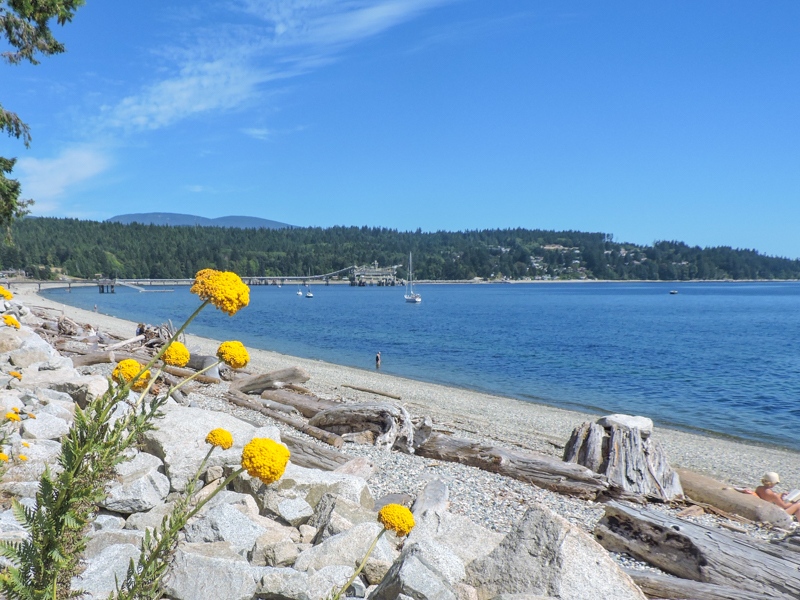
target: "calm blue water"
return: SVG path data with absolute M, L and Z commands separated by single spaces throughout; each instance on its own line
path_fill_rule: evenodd
M 314 286 L 314 299 L 296 296 L 297 287 L 251 287 L 251 305 L 232 318 L 208 307 L 189 329 L 192 333 L 218 339 L 238 339 L 249 346 L 366 369 L 374 368 L 375 352 L 382 351 L 382 372 L 489 392 L 552 405 L 598 413 L 617 412 L 650 416 L 658 425 L 713 432 L 800 450 L 800 283 L 696 283 L 566 284 L 534 285 L 419 285 L 424 301 L 416 306 L 403 302 L 403 288 Z M 178 326 L 197 307 L 197 299 L 183 286 L 170 293 L 142 293 L 119 287 L 116 294 L 99 294 L 95 288 L 47 291 L 52 300 L 89 309 L 96 303 L 101 313 L 157 325 L 170 319 Z

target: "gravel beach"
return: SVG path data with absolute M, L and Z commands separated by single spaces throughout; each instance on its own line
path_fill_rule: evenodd
M 260 373 L 291 366 L 300 366 L 312 376 L 305 386 L 321 396 L 341 398 L 347 401 L 374 401 L 381 397 L 344 387 L 349 385 L 378 390 L 401 397 L 401 402 L 412 415 L 430 415 L 438 426 L 454 432 L 458 436 L 536 451 L 560 457 L 572 429 L 595 416 L 467 390 L 411 380 L 371 370 L 351 368 L 262 350 L 249 349 L 251 357 L 247 372 Z M 504 477 L 464 466 L 395 453 L 386 453 L 369 447 L 346 444 L 343 450 L 349 454 L 367 456 L 378 468 L 378 473 L 369 481 L 376 497 L 389 493 L 416 494 L 430 479 L 438 477 L 449 483 L 453 511 L 463 514 L 497 531 L 505 532 L 519 519 L 531 502 L 541 502 L 589 532 L 603 512 L 601 505 L 565 497 Z M 756 487 L 764 471 L 777 471 L 781 475 L 783 491 L 800 486 L 800 454 L 791 451 L 662 428 L 656 423 L 654 437 L 662 443 L 673 466 L 687 468 L 738 486 Z M 32 286 L 16 285 L 10 286 L 16 297 L 31 308 L 44 308 L 56 316 L 62 313 L 75 321 L 124 338 L 133 337 L 137 323 L 60 304 L 38 295 Z M 229 412 L 250 420 L 268 422 L 268 417 L 233 406 L 220 399 L 225 383 L 191 395 L 190 399 L 199 406 Z M 190 351 L 213 355 L 220 341 L 189 335 L 186 341 Z M 647 407 L 643 405 L 641 414 L 647 417 Z

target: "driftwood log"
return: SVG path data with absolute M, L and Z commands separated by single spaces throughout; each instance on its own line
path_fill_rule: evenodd
M 694 501 L 709 504 L 721 510 L 739 515 L 749 520 L 759 522 L 768 523 L 787 530 L 792 526 L 793 520 L 791 516 L 779 507 L 761 499 L 753 494 L 747 494 L 736 491 L 732 486 L 685 469 L 677 469 L 686 495 Z
M 346 434 L 360 432 L 370 432 L 374 434 L 374 445 L 389 450 L 394 448 L 409 453 L 413 453 L 414 428 L 411 417 L 405 408 L 387 403 L 340 405 L 334 408 L 320 412 L 309 420 L 309 424 L 322 429 L 340 434 Z
M 415 451 L 418 455 L 435 459 L 469 465 L 491 472 L 502 474 L 518 480 L 530 483 L 545 489 L 586 499 L 594 499 L 609 488 L 604 477 L 593 472 L 589 469 L 573 463 L 567 463 L 545 455 L 527 451 L 514 451 L 464 439 L 456 438 L 435 432 Z
M 297 417 L 300 413 L 293 407 L 288 405 L 265 399 L 256 399 L 233 389 L 229 389 L 228 394 L 232 395 L 238 398 L 242 401 L 256 405 L 259 405 L 264 408 L 280 412 L 293 417 Z
M 764 598 L 786 600 L 800 597 L 800 553 L 788 551 L 781 545 L 764 542 L 742 535 L 725 532 L 677 518 L 664 513 L 631 507 L 613 501 L 606 504 L 606 514 L 597 525 L 594 532 L 595 539 L 609 551 L 627 553 L 680 578 L 737 588 Z
M 341 447 L 344 442 L 341 436 L 307 424 L 299 418 L 293 417 L 279 411 L 273 410 L 253 401 L 242 399 L 239 395 L 228 392 L 225 396 L 225 399 L 234 404 L 257 412 L 293 427 L 297 430 L 337 448 Z
M 361 387 L 356 386 L 347 384 L 342 384 L 341 387 L 343 387 L 382 396 L 391 398 L 397 400 L 401 400 L 401 396 L 369 388 Z
M 231 389 L 235 389 L 246 394 L 261 394 L 264 390 L 278 388 L 287 383 L 304 383 L 310 379 L 310 376 L 303 370 L 297 367 L 289 367 L 291 368 L 282 369 L 263 374 L 256 375 L 234 380 L 230 385 Z
M 115 350 L 136 342 L 140 342 L 145 340 L 145 335 L 138 335 L 136 336 L 108 346 L 106 348 L 107 351 Z
M 329 400 L 325 400 L 313 395 L 298 393 L 282 389 L 264 390 L 261 394 L 262 399 L 276 402 L 293 407 L 305 417 L 310 418 L 323 411 L 341 406 L 341 404 Z
M 585 422 L 573 431 L 564 451 L 564 461 L 577 463 L 605 476 L 610 486 L 620 495 L 638 496 L 662 502 L 670 501 L 683 495 L 680 479 L 669 464 L 662 446 L 651 437 L 652 421 L 641 417 L 630 417 L 626 415 L 614 415 L 600 419 L 596 422 Z M 631 424 L 650 423 L 644 427 L 625 426 L 626 421 Z
M 705 583 L 634 569 L 623 569 L 642 590 L 648 598 L 683 600 L 687 599 L 698 600 L 764 600 L 764 595 L 753 593 L 727 586 Z
M 112 351 L 85 354 L 71 357 L 74 367 L 78 367 L 106 363 L 112 363 L 127 359 L 133 359 L 145 364 L 153 358 L 147 355 Z M 162 370 L 166 373 L 179 377 L 184 378 L 194 375 L 193 381 L 201 383 L 215 384 L 220 383 L 220 379 L 204 375 L 197 375 L 194 370 L 164 365 Z

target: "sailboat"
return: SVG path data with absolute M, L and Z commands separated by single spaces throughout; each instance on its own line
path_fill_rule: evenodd
M 303 293 L 300 287 L 298 287 L 298 289 L 296 293 L 299 296 L 303 296 Z
M 413 280 L 412 257 L 411 253 L 409 253 L 409 271 L 407 284 L 406 288 L 406 292 L 404 297 L 406 302 L 411 303 L 420 303 L 422 299 L 419 293 L 414 292 L 413 285 Z

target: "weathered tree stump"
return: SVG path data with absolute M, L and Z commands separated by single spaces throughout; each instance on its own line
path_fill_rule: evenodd
M 339 434 L 344 434 L 369 431 L 376 435 L 374 445 L 389 450 L 393 448 L 409 453 L 414 453 L 414 429 L 411 417 L 405 408 L 387 403 L 377 403 L 375 404 L 364 404 L 342 405 L 319 413 L 309 420 L 309 425 Z
M 595 539 L 609 551 L 624 552 L 653 565 L 677 577 L 741 589 L 764 598 L 787 600 L 800 597 L 800 553 L 789 551 L 782 545 L 764 542 L 739 534 L 729 533 L 673 517 L 662 512 L 635 508 L 613 501 L 606 504 L 606 513 L 596 527 L 594 533 Z
M 317 413 L 327 410 L 339 407 L 341 404 L 329 400 L 325 400 L 313 395 L 298 393 L 283 389 L 268 390 L 261 392 L 261 398 L 294 407 L 301 414 L 307 418 L 314 417 Z
M 670 501 L 683 495 L 680 479 L 670 466 L 662 446 L 651 437 L 653 425 L 651 419 L 622 415 L 613 415 L 599 419 L 596 423 L 586 422 L 574 430 L 565 448 L 564 461 L 577 463 L 606 476 L 614 494 L 637 496 L 659 501 Z

